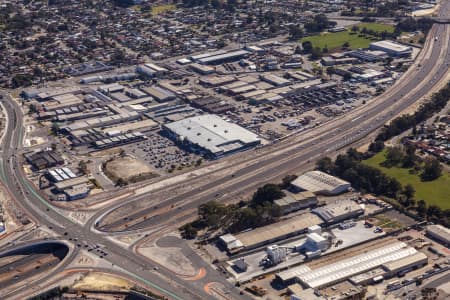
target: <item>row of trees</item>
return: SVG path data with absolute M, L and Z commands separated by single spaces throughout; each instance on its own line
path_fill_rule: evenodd
M 386 155 L 386 160 L 382 164 L 386 167 L 391 167 L 395 166 L 403 168 L 407 168 L 411 169 L 410 172 L 416 173 L 420 173 L 421 181 L 432 181 L 438 178 L 442 175 L 442 166 L 436 158 L 430 156 L 422 160 L 419 156 L 416 155 L 416 150 L 415 146 L 407 144 L 403 147 L 399 146 L 387 148 Z
M 249 201 L 242 201 L 237 204 L 224 205 L 223 203 L 213 200 L 199 206 L 198 211 L 198 219 L 181 227 L 180 232 L 184 238 L 194 238 L 199 230 L 205 229 L 212 230 L 222 229 L 223 231 L 233 233 L 242 231 L 246 229 L 260 227 L 274 222 L 282 215 L 279 207 L 273 204 L 274 200 L 283 198 L 285 194 L 281 189 L 287 187 L 296 176 L 291 175 L 285 177 L 281 184 L 266 184 L 258 189 Z
M 421 105 L 419 109 L 413 114 L 409 114 L 398 117 L 391 121 L 389 125 L 385 126 L 376 137 L 376 141 L 386 141 L 391 138 L 400 134 L 405 131 L 414 127 L 418 124 L 430 118 L 434 114 L 440 111 L 445 107 L 447 103 L 450 98 L 450 81 L 445 87 L 431 97 L 431 100 Z
M 318 161 L 316 167 L 322 171 L 336 176 L 351 182 L 353 187 L 362 192 L 366 192 L 374 194 L 378 196 L 383 196 L 397 200 L 397 209 L 401 210 L 412 209 L 416 210 L 418 215 L 431 221 L 440 223 L 446 226 L 450 225 L 450 209 L 443 211 L 437 206 L 433 205 L 427 206 L 425 201 L 422 199 L 418 201 L 414 198 L 415 194 L 415 190 L 413 186 L 409 184 L 403 187 L 397 179 L 390 177 L 386 175 L 378 169 L 364 164 L 361 161 L 370 155 L 367 153 L 360 153 L 353 149 L 349 149 L 346 154 L 338 155 L 334 162 L 330 157 L 323 158 Z M 430 169 L 435 169 L 434 163 L 429 165 Z M 428 170 L 422 172 L 433 172 Z

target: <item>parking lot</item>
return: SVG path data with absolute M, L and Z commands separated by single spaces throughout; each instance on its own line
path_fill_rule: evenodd
M 153 167 L 159 172 L 163 174 L 166 173 L 172 173 L 181 170 L 185 168 L 199 163 L 199 159 L 201 159 L 198 155 L 186 151 L 176 146 L 174 142 L 158 133 L 151 132 L 146 140 L 125 146 L 126 151 L 138 156 Z

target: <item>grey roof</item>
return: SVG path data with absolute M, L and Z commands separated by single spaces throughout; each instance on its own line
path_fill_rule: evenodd
M 251 144 L 257 144 L 261 142 L 257 135 L 235 124 L 227 122 L 215 115 L 208 114 L 189 118 L 164 125 L 170 130 L 179 136 L 186 139 L 190 142 L 199 146 L 209 151 L 214 154 L 226 153 Z
M 228 59 L 239 57 L 251 53 L 245 50 L 235 50 L 237 51 L 233 51 L 223 54 L 216 55 L 214 56 L 210 56 L 203 58 L 198 59 L 199 62 L 205 64 L 211 63 L 223 60 Z

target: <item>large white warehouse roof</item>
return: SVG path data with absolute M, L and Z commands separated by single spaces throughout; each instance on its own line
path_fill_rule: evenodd
M 342 281 L 353 276 L 370 270 L 380 266 L 407 258 L 413 258 L 418 262 L 423 262 L 423 255 L 418 255 L 418 251 L 402 242 L 396 242 L 394 244 L 376 249 L 356 256 L 345 259 L 339 261 L 316 269 L 312 269 L 304 265 L 279 273 L 277 276 L 285 280 L 289 280 L 295 276 L 305 285 L 312 288 L 318 288 Z M 409 264 L 414 262 L 410 261 Z
M 298 189 L 312 191 L 310 192 L 316 193 L 337 194 L 346 191 L 350 187 L 350 183 L 341 179 L 320 171 L 310 171 L 300 176 L 291 183 L 293 187 Z
M 259 144 L 261 141 L 257 135 L 235 124 L 226 121 L 215 115 L 209 114 L 187 118 L 182 120 L 167 124 L 164 126 L 181 138 L 185 139 L 191 143 L 200 146 L 215 155 L 220 155 L 238 150 L 250 146 Z

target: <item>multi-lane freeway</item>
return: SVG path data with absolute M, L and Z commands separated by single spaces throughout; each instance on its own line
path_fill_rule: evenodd
M 333 155 L 336 151 L 353 144 L 383 125 L 391 118 L 404 110 L 427 94 L 441 79 L 447 76 L 449 67 L 449 39 L 450 33 L 448 25 L 434 25 L 429 35 L 433 37 L 428 39 L 425 48 L 416 62 L 402 78 L 399 82 L 384 94 L 363 107 L 341 118 L 312 131 L 311 138 L 305 139 L 308 134 L 302 135 L 279 144 L 259 150 L 250 157 L 236 162 L 232 157 L 223 169 L 214 171 L 214 176 L 208 173 L 188 180 L 180 184 L 190 188 L 185 192 L 179 193 L 180 183 L 165 187 L 159 191 L 154 191 L 151 195 L 145 194 L 130 198 L 119 206 L 112 209 L 106 215 L 103 211 L 96 214 L 104 216 L 100 220 L 93 218 L 99 224 L 98 228 L 105 232 L 123 232 L 165 224 L 181 224 L 191 216 L 187 211 L 195 212 L 195 208 L 200 204 L 213 199 L 224 201 L 235 198 L 240 192 L 252 190 L 263 183 L 276 180 L 289 173 L 296 173 L 303 167 L 319 156 L 328 155 Z M 140 209 L 136 209 L 136 204 L 140 205 Z M 147 203 L 143 209 L 143 201 Z M 153 208 L 158 203 L 158 209 Z
M 101 258 L 111 263 L 111 269 L 145 285 L 173 299 L 204 299 L 213 297 L 205 293 L 204 285 L 209 282 L 223 282 L 229 299 L 245 299 L 246 295 L 241 295 L 216 272 L 209 267 L 207 277 L 196 281 L 186 281 L 162 266 L 155 270 L 156 263 L 115 242 L 108 236 L 113 232 L 125 235 L 130 230 L 165 226 L 169 229 L 176 228 L 187 219 L 192 217 L 198 205 L 212 199 L 230 200 L 238 194 L 251 190 L 262 183 L 275 180 L 288 173 L 295 172 L 309 164 L 322 155 L 329 155 L 339 150 L 352 145 L 372 133 L 393 117 L 418 101 L 444 80 L 449 74 L 450 55 L 449 47 L 450 25 L 436 23 L 431 30 L 427 40 L 415 64 L 384 94 L 347 115 L 301 135 L 292 137 L 277 144 L 260 149 L 249 156 L 245 154 L 230 157 L 224 167 L 187 180 L 183 184 L 187 188 L 180 193 L 180 183 L 169 184 L 162 189 L 129 198 L 120 206 L 111 211 L 105 210 L 99 211 L 84 225 L 72 220 L 60 209 L 49 204 L 26 178 L 21 163 L 22 140 L 24 135 L 22 108 L 7 93 L 3 93 L 3 103 L 8 119 L 7 127 L 1 145 L 0 178 L 13 197 L 30 215 L 35 222 L 52 230 L 57 238 L 73 244 L 74 248 L 72 256 L 80 250 L 73 238 L 92 245 L 101 244 L 108 252 L 108 257 Z M 136 212 L 133 211 L 133 204 L 150 198 L 149 207 Z M 439 15 L 448 17 L 450 5 L 446 2 L 441 8 Z M 127 231 L 123 231 L 123 218 L 117 218 L 122 212 L 127 218 Z M 156 214 L 152 203 L 158 203 L 161 209 Z M 14 294 L 7 294 L 3 297 L 14 299 Z M 98 221 L 100 231 L 93 228 Z M 111 214 L 116 214 L 114 218 L 107 218 Z M 62 271 L 60 266 L 54 272 Z

